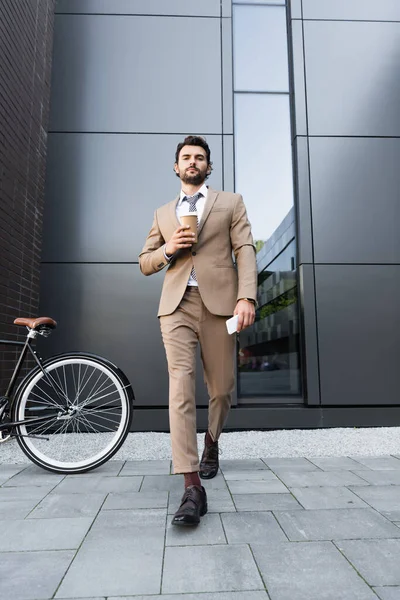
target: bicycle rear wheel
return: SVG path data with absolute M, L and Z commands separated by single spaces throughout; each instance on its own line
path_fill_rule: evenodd
M 19 389 L 13 408 L 13 421 L 26 421 L 16 427 L 17 440 L 23 452 L 36 464 L 50 471 L 61 473 L 81 473 L 96 468 L 111 458 L 122 445 L 130 429 L 133 411 L 132 407 L 133 395 L 132 388 L 123 373 L 116 367 L 101 357 L 87 354 L 76 353 L 60 355 L 43 362 L 43 370 L 37 368 L 28 376 Z

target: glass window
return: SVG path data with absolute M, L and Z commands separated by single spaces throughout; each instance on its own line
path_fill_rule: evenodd
M 235 187 L 237 192 L 242 193 L 247 208 L 249 219 L 252 224 L 254 239 L 265 240 L 273 234 L 293 205 L 293 183 L 290 130 L 289 95 L 248 94 L 235 94 L 235 152 L 236 160 Z
M 233 4 L 270 4 L 277 5 L 275 4 L 281 5 L 285 5 L 285 0 L 233 0 Z
M 259 252 L 257 262 L 259 271 L 258 280 L 258 306 L 255 324 L 239 335 L 240 346 L 238 356 L 238 392 L 240 396 L 291 395 L 299 395 L 301 391 L 301 381 L 299 363 L 299 326 L 297 288 L 295 266 L 296 247 L 294 238 L 285 248 L 265 269 L 260 270 Z M 281 226 L 275 234 L 276 242 L 285 228 Z M 294 210 L 292 209 L 289 220 L 294 224 Z M 268 240 L 265 245 L 269 246 L 271 242 Z
M 234 84 L 235 90 L 258 91 L 276 91 L 283 92 L 288 91 L 288 65 L 286 15 L 286 7 L 272 6 L 234 6 L 233 23 L 234 57 Z

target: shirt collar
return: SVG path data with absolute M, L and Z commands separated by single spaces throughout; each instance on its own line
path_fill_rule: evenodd
M 208 189 L 205 183 L 204 183 L 197 193 L 201 193 L 205 199 L 206 198 L 207 198 Z M 183 200 L 186 196 L 186 194 L 181 189 L 180 195 L 179 202 L 178 200 L 178 205 L 181 205 Z

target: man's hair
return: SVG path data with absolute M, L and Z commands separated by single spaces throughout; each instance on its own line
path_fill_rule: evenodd
M 188 145 L 195 146 L 199 146 L 203 148 L 206 152 L 207 163 L 210 168 L 210 172 L 212 169 L 212 162 L 210 159 L 211 154 L 210 149 L 205 139 L 201 136 L 189 135 L 182 142 L 178 144 L 175 155 L 175 163 L 178 163 L 179 157 L 180 152 L 184 146 Z M 180 176 L 177 174 L 178 178 Z

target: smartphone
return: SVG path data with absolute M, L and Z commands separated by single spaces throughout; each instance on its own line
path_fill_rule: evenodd
M 226 325 L 228 333 L 231 334 L 235 333 L 237 332 L 238 320 L 238 315 L 236 315 L 226 321 Z

